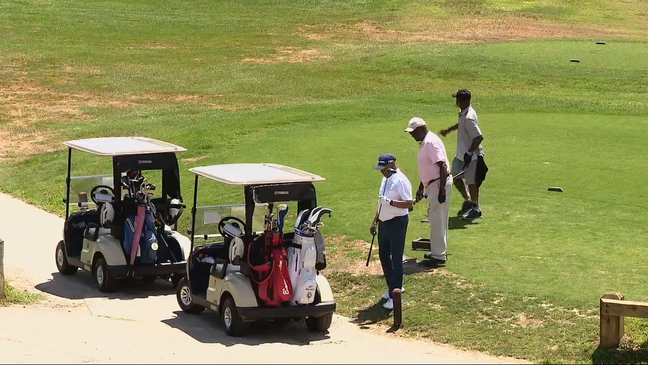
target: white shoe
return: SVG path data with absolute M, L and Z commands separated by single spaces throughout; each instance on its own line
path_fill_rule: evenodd
M 383 294 L 382 299 L 386 300 L 390 299 L 389 290 L 389 289 Z M 405 292 L 405 288 L 403 286 L 401 289 L 401 293 L 404 293 Z
M 385 309 L 392 310 L 393 310 L 394 306 L 393 301 L 394 300 L 390 298 L 387 302 L 383 305 Z

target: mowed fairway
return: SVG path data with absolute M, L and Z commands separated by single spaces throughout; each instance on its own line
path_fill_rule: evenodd
M 364 266 L 380 175 L 371 168 L 380 152 L 396 153 L 400 166 L 416 185 L 416 143 L 402 130 L 411 116 L 423 117 L 435 132 L 456 123 L 457 110 L 450 95 L 459 88 L 470 88 L 485 137 L 484 147 L 490 171 L 482 191 L 483 220 L 465 226 L 452 219 L 446 268 L 405 276 L 404 333 L 489 352 L 549 362 L 647 362 L 648 324 L 627 320 L 625 341 L 620 351 L 598 352 L 598 298 L 607 291 L 621 291 L 630 300 L 648 300 L 647 233 L 645 141 L 648 130 L 648 2 L 635 0 L 617 4 L 604 2 L 512 1 L 233 1 L 65 1 L 5 0 L 0 5 L 0 190 L 60 214 L 64 209 L 66 155 L 61 141 L 88 137 L 140 135 L 180 144 L 190 151 L 180 156 L 184 202 L 191 204 L 191 166 L 237 162 L 274 162 L 298 167 L 328 178 L 318 186 L 319 203 L 334 210 L 322 231 L 331 236 L 329 273 L 343 314 L 369 322 L 391 323 L 376 303 L 385 289 L 376 253 L 369 269 Z M 200 203 L 242 203 L 242 192 L 205 184 Z M 423 253 L 409 251 L 410 239 L 428 236 L 428 225 L 419 223 L 427 208 L 424 203 L 411 214 L 406 256 L 422 258 Z M 76 154 L 74 175 L 109 172 L 108 162 Z M 444 138 L 449 155 L 454 155 L 456 133 Z M 460 209 L 460 194 L 452 190 L 451 215 Z M 562 186 L 565 193 L 547 192 L 549 186 Z

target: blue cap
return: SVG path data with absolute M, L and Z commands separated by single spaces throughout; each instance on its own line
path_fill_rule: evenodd
M 378 162 L 374 169 L 379 170 L 381 170 L 385 168 L 388 164 L 396 161 L 396 157 L 394 155 L 387 153 L 383 154 L 381 154 L 378 159 Z

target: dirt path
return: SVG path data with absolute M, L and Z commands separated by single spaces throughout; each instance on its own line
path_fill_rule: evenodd
M 46 293 L 47 300 L 35 306 L 19 306 L 0 308 L 0 363 L 120 362 L 141 363 L 220 363 L 224 362 L 263 363 L 521 363 L 519 360 L 493 357 L 426 342 L 399 339 L 367 332 L 350 323 L 346 318 L 337 315 L 328 334 L 311 334 L 302 325 L 293 322 L 286 327 L 264 326 L 255 329 L 248 337 L 241 339 L 225 336 L 216 315 L 206 312 L 196 317 L 182 313 L 177 305 L 171 284 L 160 280 L 152 285 L 134 284 L 115 294 L 105 295 L 97 290 L 90 275 L 81 271 L 72 278 L 58 275 L 54 261 L 54 249 L 62 234 L 63 220 L 9 196 L 0 193 L 0 235 L 5 241 L 5 267 L 7 276 L 12 285 Z

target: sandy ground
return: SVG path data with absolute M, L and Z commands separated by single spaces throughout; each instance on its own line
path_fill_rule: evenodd
M 312 334 L 301 324 L 294 322 L 282 328 L 275 325 L 257 326 L 247 338 L 233 338 L 226 336 L 216 315 L 206 311 L 196 317 L 182 313 L 178 306 L 171 283 L 160 280 L 151 285 L 134 283 L 113 294 L 103 294 L 98 291 L 90 274 L 81 271 L 72 277 L 63 277 L 57 273 L 54 257 L 55 246 L 62 236 L 63 219 L 0 193 L 0 235 L 5 241 L 5 274 L 12 285 L 44 293 L 47 299 L 41 304 L 0 308 L 0 362 L 5 363 L 233 363 L 496 363 L 522 363 L 520 360 L 488 356 L 480 353 L 461 351 L 450 346 L 392 337 L 361 329 L 347 318 L 336 316 L 328 334 Z

